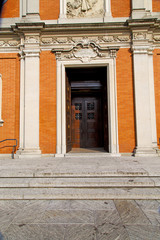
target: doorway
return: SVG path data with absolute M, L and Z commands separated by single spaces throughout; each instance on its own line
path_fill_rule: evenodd
M 75 148 L 80 149 L 82 148 L 91 149 L 99 148 L 104 149 L 108 152 L 108 119 L 107 86 L 107 71 L 106 67 L 87 67 L 83 68 L 66 68 L 66 148 L 67 152 L 68 152 Z

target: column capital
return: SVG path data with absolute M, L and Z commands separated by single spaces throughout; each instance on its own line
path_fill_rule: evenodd
M 40 49 L 24 49 L 23 52 L 25 58 L 28 57 L 39 57 L 40 53 Z
M 153 54 L 153 47 L 149 46 L 141 45 L 133 45 L 131 49 L 132 49 L 133 54 L 150 54 L 148 55 Z

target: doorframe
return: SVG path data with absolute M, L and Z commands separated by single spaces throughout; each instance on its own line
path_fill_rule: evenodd
M 107 88 L 108 110 L 108 121 L 109 153 L 114 156 L 119 156 L 118 129 L 118 125 L 117 102 L 117 98 L 116 75 L 116 58 L 105 58 L 105 60 L 93 60 L 89 63 L 84 63 L 79 60 L 74 60 L 64 61 L 57 58 L 57 94 L 56 98 L 57 106 L 57 139 L 56 152 L 55 157 L 61 157 L 65 156 L 66 152 L 66 81 L 65 72 L 66 68 L 87 67 L 107 67 Z

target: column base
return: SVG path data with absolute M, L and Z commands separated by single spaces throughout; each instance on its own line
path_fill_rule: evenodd
M 63 154 L 57 153 L 56 152 L 55 157 L 64 157 L 66 155 Z
M 112 20 L 112 15 L 110 14 L 106 15 L 108 14 L 106 14 L 103 19 L 104 22 L 108 22 Z
M 160 150 L 157 146 L 156 151 L 158 156 L 160 156 Z
M 158 155 L 157 150 L 151 147 L 136 147 L 134 151 L 134 156 L 137 157 L 157 157 Z
M 132 13 L 131 17 L 132 15 L 132 19 L 138 19 L 142 18 L 146 16 L 146 12 L 145 8 L 141 8 L 137 9 L 134 9 L 133 8 Z
M 32 149 L 19 149 L 16 153 L 15 158 L 34 158 L 38 157 L 38 158 L 42 156 L 41 154 L 41 150 L 40 150 L 36 148 Z

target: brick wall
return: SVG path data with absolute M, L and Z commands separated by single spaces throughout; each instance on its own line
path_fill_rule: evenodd
M 20 5 L 19 7 L 20 3 L 20 0 L 8 0 L 4 5 L 2 13 L 2 16 L 0 17 L 5 18 L 13 18 L 18 17 L 20 16 L 19 11 L 20 13 Z
M 111 0 L 111 6 L 112 16 L 115 17 L 129 17 L 131 14 L 131 0 Z
M 41 148 L 43 154 L 46 153 L 56 153 L 56 63 L 55 56 L 49 51 L 42 51 L 40 57 L 40 150 Z
M 118 51 L 117 60 L 117 93 L 118 115 L 118 124 L 119 140 L 119 144 L 120 152 L 132 152 L 134 149 L 136 144 L 135 135 L 135 123 L 134 102 L 133 81 L 132 55 L 129 49 L 121 49 Z
M 59 6 L 60 0 L 40 0 L 40 18 L 43 20 L 47 20 L 58 19 L 59 15 Z
M 160 0 L 152 0 L 152 11 L 155 12 L 160 12 Z
M 159 137 L 160 139 L 160 49 L 157 49 L 155 50 L 154 51 L 153 59 L 154 63 L 154 74 L 155 90 L 155 98 L 156 112 L 156 116 L 157 132 L 157 142 L 159 146 L 160 149 Z
M 19 106 L 20 96 L 19 92 L 20 92 L 19 86 L 20 81 L 19 72 L 19 58 L 17 54 L 10 54 L 4 53 L 6 54 L 0 54 L 0 72 L 2 75 L 2 119 L 4 120 L 4 124 L 3 127 L 0 127 L 0 140 L 2 140 L 8 138 L 16 138 L 19 142 Z M 5 145 L 4 144 L 0 143 L 0 153 L 10 153 L 12 152 L 12 148 L 1 148 Z M 6 142 L 5 146 L 7 144 L 10 142 Z

